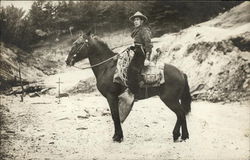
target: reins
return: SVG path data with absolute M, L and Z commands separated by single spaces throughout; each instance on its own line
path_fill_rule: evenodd
M 126 50 L 127 52 L 127 47 L 126 49 L 122 51 L 122 52 L 115 55 L 103 61 L 98 63 L 91 66 L 81 68 L 76 66 L 71 66 L 73 67 L 84 70 L 85 69 L 87 69 L 95 67 L 103 64 L 109 61 L 115 57 L 125 52 Z M 82 46 L 79 48 L 82 48 L 83 44 Z

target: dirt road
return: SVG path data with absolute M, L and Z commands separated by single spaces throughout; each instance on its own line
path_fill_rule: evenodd
M 250 130 L 249 126 L 250 122 L 250 113 L 249 102 L 228 104 L 201 102 L 193 102 L 192 107 L 192 111 L 187 119 L 190 136 L 190 139 L 185 142 L 177 143 L 173 143 L 172 138 L 172 130 L 174 126 L 176 118 L 174 114 L 157 98 L 153 98 L 137 102 L 128 118 L 122 126 L 124 133 L 124 140 L 121 144 L 112 142 L 113 128 L 113 124 L 106 100 L 103 97 L 93 94 L 80 94 L 60 99 L 62 104 L 58 104 L 54 96 L 45 96 L 33 98 L 25 97 L 25 101 L 22 104 L 19 97 L 7 97 L 1 96 L 1 108 L 3 125 L 1 131 L 1 142 L 3 159 L 32 160 L 40 159 L 44 160 L 65 159 L 69 160 L 88 159 L 92 160 L 113 159 L 173 159 L 235 159 L 242 160 L 250 159 Z

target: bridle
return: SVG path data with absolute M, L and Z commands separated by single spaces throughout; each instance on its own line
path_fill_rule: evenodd
M 86 69 L 93 68 L 97 66 L 101 65 L 113 59 L 117 56 L 123 53 L 128 50 L 127 48 L 120 53 L 116 54 L 113 56 L 103 61 L 93 65 L 86 67 L 81 68 L 73 65 L 72 67 L 83 70 Z M 80 47 L 76 50 L 76 53 L 72 56 L 76 56 L 80 51 L 85 44 L 88 43 L 87 41 L 85 42 L 83 42 Z
M 82 48 L 87 42 L 88 44 L 88 41 L 84 42 L 79 42 L 83 44 L 77 49 L 75 54 L 74 55 L 74 56 L 77 55 Z M 76 43 L 75 41 L 73 44 Z

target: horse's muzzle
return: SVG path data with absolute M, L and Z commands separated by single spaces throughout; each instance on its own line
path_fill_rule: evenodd
M 67 60 L 65 61 L 67 66 L 73 66 L 74 64 L 74 60 L 72 58 L 71 60 Z

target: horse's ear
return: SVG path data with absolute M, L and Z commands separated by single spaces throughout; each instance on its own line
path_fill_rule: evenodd
M 93 34 L 94 28 L 95 27 L 91 27 L 88 31 L 86 35 L 89 36 L 93 35 L 94 33 Z
M 92 34 L 92 30 L 90 30 L 85 34 L 88 36 L 90 36 Z

